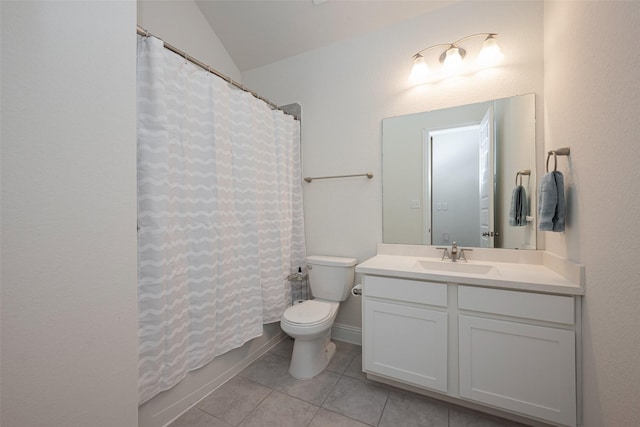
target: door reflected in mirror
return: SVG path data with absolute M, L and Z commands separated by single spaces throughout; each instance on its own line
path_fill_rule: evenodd
M 535 94 L 531 94 L 463 106 L 390 118 L 383 120 L 383 242 L 390 243 L 449 245 L 455 241 L 461 246 L 530 249 L 536 249 L 535 202 Z M 522 176 L 522 184 L 526 191 L 530 215 L 525 225 L 509 226 L 511 198 L 518 171 L 531 170 L 531 175 Z

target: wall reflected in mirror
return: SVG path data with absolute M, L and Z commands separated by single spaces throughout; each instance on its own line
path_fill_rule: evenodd
M 476 247 L 536 249 L 536 223 L 535 94 L 513 97 L 384 119 L 382 123 L 383 243 L 450 245 L 456 240 L 459 246 Z M 524 225 L 508 225 L 513 191 L 520 184 L 524 187 L 529 213 Z M 530 170 L 532 174 L 518 176 L 518 171 Z

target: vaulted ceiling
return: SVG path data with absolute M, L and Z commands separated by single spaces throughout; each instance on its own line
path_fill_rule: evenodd
M 244 71 L 262 66 L 359 35 L 386 27 L 450 4 L 452 0 L 441 1 L 393 0 L 195 0 L 198 6 L 240 71 Z

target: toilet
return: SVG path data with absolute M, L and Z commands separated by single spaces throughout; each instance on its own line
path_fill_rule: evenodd
M 294 339 L 294 343 L 289 372 L 296 379 L 310 379 L 323 371 L 329 363 L 335 353 L 335 343 L 330 341 L 331 329 L 337 314 L 340 302 L 347 299 L 353 286 L 355 270 L 357 259 L 327 256 L 308 256 L 307 261 L 310 288 L 314 299 L 302 302 L 286 309 L 281 318 L 281 327 L 284 332 Z

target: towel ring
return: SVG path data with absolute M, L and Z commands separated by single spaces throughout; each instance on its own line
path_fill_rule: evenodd
M 553 150 L 548 151 L 546 163 L 546 172 L 549 172 L 549 159 L 552 154 L 553 154 L 554 158 L 554 170 L 552 171 L 556 172 L 557 170 L 557 157 L 558 155 L 563 156 L 569 156 L 570 154 L 570 148 L 568 147 L 563 147 L 565 148 L 560 148 Z
M 551 155 L 553 154 L 554 160 L 554 167 L 553 172 L 557 171 L 557 155 L 555 151 L 549 151 L 547 155 L 546 166 L 546 170 L 547 174 L 549 171 L 549 160 Z
M 518 186 L 522 186 L 522 175 L 519 171 L 516 175 L 515 185 Z M 519 185 L 518 182 L 518 177 L 519 179 Z
M 520 185 L 521 187 L 522 183 L 522 176 L 525 175 L 530 176 L 531 172 L 530 170 L 521 170 L 516 173 L 515 184 L 516 186 Z M 518 176 L 520 179 L 520 184 L 518 184 Z

